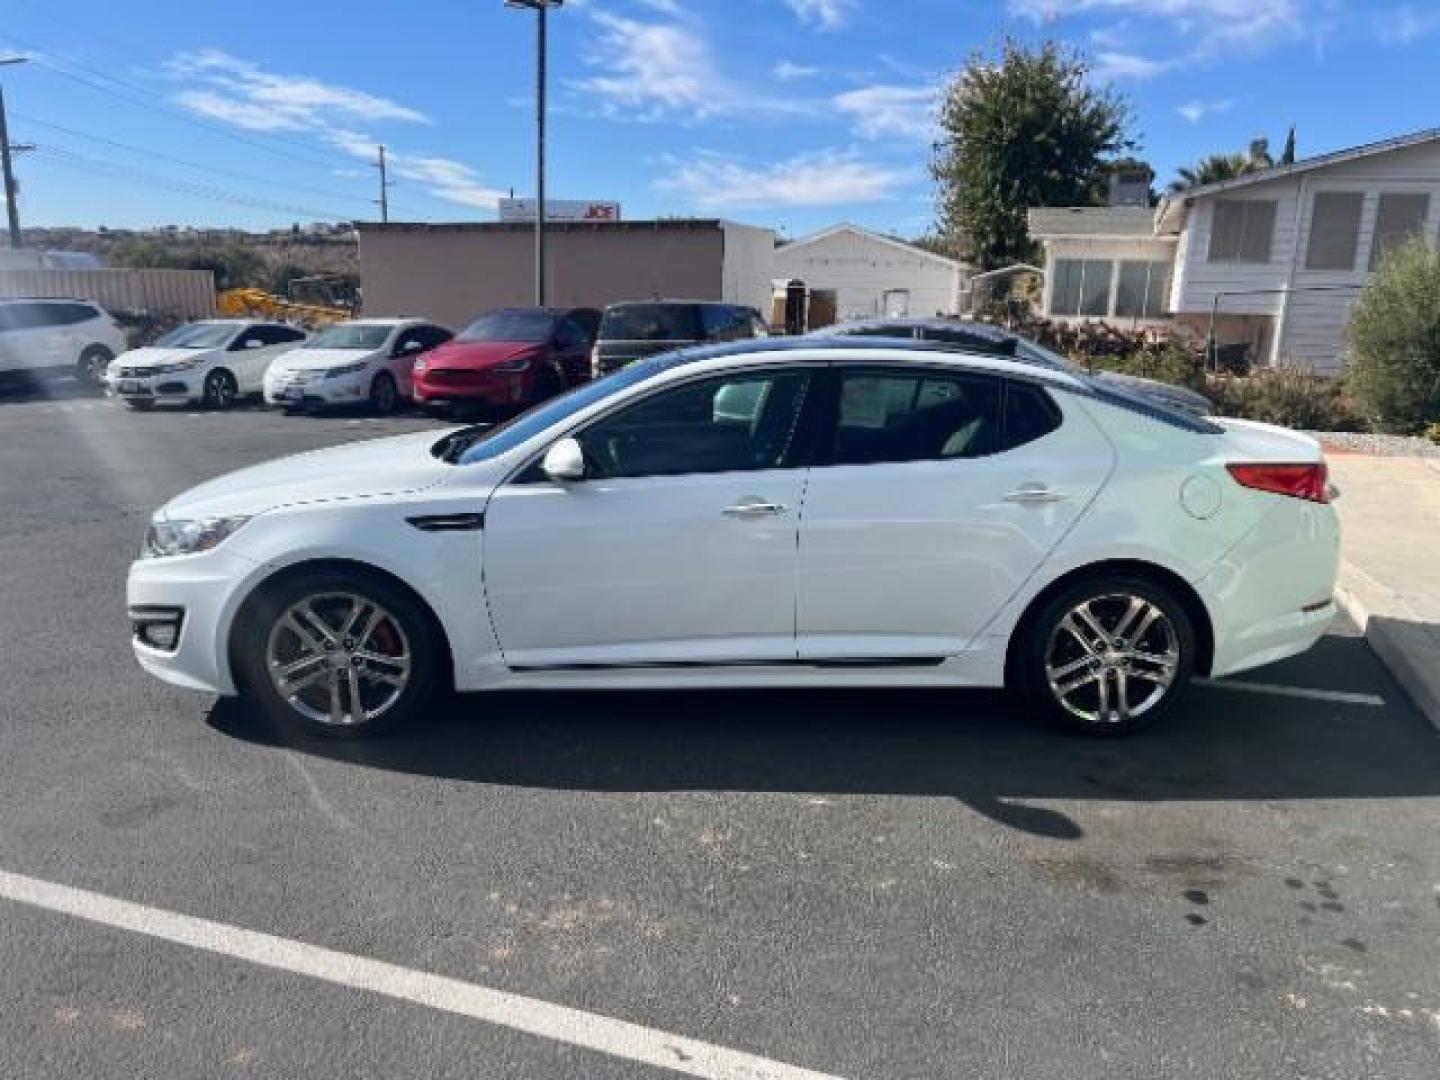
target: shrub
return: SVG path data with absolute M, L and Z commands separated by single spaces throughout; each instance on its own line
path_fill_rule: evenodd
M 1094 371 L 1111 371 L 1148 378 L 1205 392 L 1207 388 L 1203 357 L 1175 344 L 1168 344 L 1153 348 L 1143 348 L 1126 355 L 1077 356 L 1075 361 Z
M 1340 379 L 1315 374 L 1308 369 L 1284 365 L 1269 369 L 1261 369 L 1247 376 L 1210 375 L 1205 387 L 1218 415 L 1261 421 L 1298 429 L 1328 431 L 1364 431 L 1370 428 Z
M 1436 444 L 1440 444 L 1440 420 L 1430 424 L 1424 432 L 1425 437 Z
M 1419 238 L 1389 253 L 1357 302 L 1348 327 L 1350 354 L 1347 380 L 1360 407 L 1381 431 L 1416 432 L 1440 415 L 1440 254 Z

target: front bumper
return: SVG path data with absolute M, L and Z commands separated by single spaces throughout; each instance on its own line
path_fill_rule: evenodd
M 418 404 L 452 402 L 479 403 L 499 407 L 521 403 L 529 399 L 531 374 L 528 370 L 514 373 L 457 370 L 414 376 L 411 398 Z
M 277 376 L 267 375 L 263 383 L 263 399 L 269 405 L 287 407 L 353 404 L 364 400 L 368 395 L 368 386 L 364 372 L 333 378 L 306 374 L 282 373 Z
M 123 369 L 117 373 L 107 372 L 103 380 L 108 390 L 114 395 L 124 399 L 153 400 L 199 400 L 203 394 L 203 373 L 195 371 L 179 371 L 153 374 L 132 370 L 128 374 Z
M 189 689 L 224 695 L 237 692 L 229 667 L 227 643 L 234 615 L 254 576 L 264 571 L 262 565 L 221 549 L 197 555 L 138 560 L 130 566 L 126 591 L 127 607 L 131 620 L 131 643 L 138 662 L 146 671 L 168 683 Z M 167 649 L 155 644 L 166 640 L 163 635 L 142 633 L 143 628 L 158 625 L 174 625 L 174 643 Z

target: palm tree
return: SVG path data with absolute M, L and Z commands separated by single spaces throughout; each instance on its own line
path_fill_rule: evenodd
M 1182 167 L 1177 170 L 1177 179 L 1170 184 L 1168 189 L 1171 194 L 1177 194 L 1198 187 L 1233 179 L 1270 168 L 1274 163 L 1270 153 L 1268 139 L 1261 137 L 1251 141 L 1248 153 L 1212 154 L 1204 158 L 1193 166 Z

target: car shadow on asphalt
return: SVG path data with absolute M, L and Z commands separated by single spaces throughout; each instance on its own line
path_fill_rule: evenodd
M 1207 801 L 1332 799 L 1440 795 L 1440 741 L 1384 674 L 1359 637 L 1329 636 L 1307 656 L 1260 672 L 1267 684 L 1287 681 L 1316 688 L 1382 690 L 1384 707 L 1302 699 L 1200 685 L 1192 687 L 1163 724 L 1122 741 L 1059 734 L 1023 713 L 999 692 L 901 689 L 819 690 L 521 691 L 455 696 L 421 729 L 371 741 L 289 740 L 261 726 L 234 699 L 222 699 L 210 713 L 210 724 L 227 735 L 365 767 L 493 785 L 608 792 L 705 790 L 952 797 L 1002 825 L 1050 839 L 1079 840 L 1085 832 L 1067 813 L 1029 800 Z M 1356 686 L 1325 686 L 1340 673 Z
M 27 377 L 23 375 L 8 374 L 0 379 L 0 405 L 33 403 L 37 402 L 103 400 L 105 396 L 104 389 L 69 376 L 37 375 Z

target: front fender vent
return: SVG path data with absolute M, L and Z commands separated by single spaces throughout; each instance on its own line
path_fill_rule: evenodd
M 417 529 L 427 532 L 474 531 L 482 529 L 484 525 L 484 512 L 462 513 L 414 516 L 406 519 L 409 524 Z

